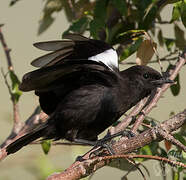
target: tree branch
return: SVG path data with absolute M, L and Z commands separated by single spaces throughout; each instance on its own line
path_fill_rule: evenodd
M 135 137 L 126 140 L 126 139 L 122 138 L 117 142 L 113 143 L 112 147 L 115 152 L 118 155 L 114 156 L 105 156 L 110 154 L 105 150 L 101 152 L 98 156 L 102 156 L 101 157 L 97 157 L 97 156 L 91 159 L 89 157 L 90 154 L 86 154 L 86 160 L 82 161 L 78 161 L 74 162 L 71 166 L 61 173 L 56 173 L 48 177 L 47 180 L 67 180 L 71 179 L 72 180 L 76 180 L 87 176 L 94 172 L 100 168 L 110 163 L 111 158 L 120 158 L 120 156 L 119 155 L 130 158 L 130 156 L 133 158 L 139 156 L 137 155 L 121 155 L 124 154 L 129 153 L 154 141 L 159 141 L 163 140 L 161 133 L 162 129 L 167 134 L 169 134 L 180 128 L 185 122 L 186 124 L 186 108 L 183 112 L 179 113 L 168 120 L 167 120 L 151 129 L 149 129 L 140 134 Z M 170 160 L 166 160 L 163 158 L 159 157 L 159 160 L 166 161 L 171 163 L 171 161 Z M 173 163 L 171 164 L 178 165 L 182 165 L 180 166 L 186 167 L 186 165 L 177 163 Z M 186 147 L 184 147 L 184 151 L 186 151 Z M 150 159 L 153 156 L 149 156 Z

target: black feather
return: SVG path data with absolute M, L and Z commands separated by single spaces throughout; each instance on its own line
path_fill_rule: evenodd
M 82 139 L 94 141 L 97 140 L 98 135 L 111 125 L 118 120 L 119 117 L 142 99 L 147 96 L 159 86 L 165 83 L 170 83 L 170 81 L 165 81 L 159 72 L 147 66 L 134 66 L 120 72 L 118 69 L 113 67 L 112 70 L 102 63 L 88 60 L 87 57 L 96 53 L 100 53 L 105 49 L 111 48 L 109 45 L 102 41 L 92 40 L 79 35 L 67 35 L 66 38 L 68 38 L 75 43 L 72 54 L 63 59 L 58 59 L 54 63 L 54 59 L 48 62 L 51 66 L 41 68 L 41 69 L 30 72 L 24 75 L 20 88 L 21 90 L 26 91 L 35 90 L 35 94 L 38 96 L 42 110 L 50 116 L 46 123 L 43 124 L 6 147 L 8 154 L 14 153 L 34 140 L 41 137 L 45 139 L 66 139 L 72 141 L 76 139 Z M 45 44 L 43 48 L 49 50 L 50 48 Z M 58 45 L 51 47 L 58 51 Z

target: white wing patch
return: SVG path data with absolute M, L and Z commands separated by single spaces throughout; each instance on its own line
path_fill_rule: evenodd
M 109 49 L 101 53 L 94 56 L 89 57 L 88 60 L 91 60 L 104 63 L 107 66 L 111 69 L 113 69 L 113 66 L 117 68 L 118 68 L 118 57 L 117 52 L 113 49 Z

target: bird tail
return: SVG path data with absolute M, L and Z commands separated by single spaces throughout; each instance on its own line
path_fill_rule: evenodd
M 37 128 L 33 130 L 27 134 L 14 141 L 13 143 L 9 144 L 6 148 L 7 155 L 14 153 L 21 149 L 23 147 L 27 145 L 37 139 L 44 136 L 44 134 L 45 136 L 47 131 L 46 130 L 48 126 L 48 124 L 46 123 L 43 125 L 42 125 Z

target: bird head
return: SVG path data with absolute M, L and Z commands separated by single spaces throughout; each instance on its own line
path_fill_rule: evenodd
M 136 65 L 137 66 L 133 66 L 122 72 L 128 77 L 130 82 L 133 82 L 134 86 L 135 87 L 142 91 L 146 92 L 146 94 L 148 94 L 154 89 L 161 86 L 166 83 L 173 83 L 175 82 L 171 80 L 162 76 L 159 72 L 150 67 L 146 66 L 142 66 Z

